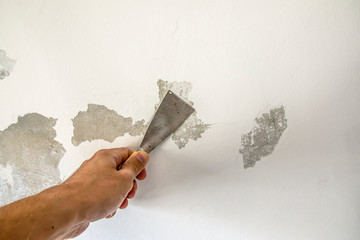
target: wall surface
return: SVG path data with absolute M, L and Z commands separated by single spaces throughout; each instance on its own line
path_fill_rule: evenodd
M 0 205 L 40 191 L 65 179 L 84 161 L 100 148 L 127 146 L 136 150 L 157 106 L 167 89 L 171 89 L 195 107 L 196 111 L 175 134 L 151 153 L 147 180 L 139 184 L 139 191 L 126 210 L 119 211 L 112 219 L 99 221 L 90 225 L 89 229 L 76 239 L 298 239 L 360 239 L 360 4 L 359 0 L 221 1 L 167 1 L 159 0 L 137 1 L 84 1 L 0 0 Z

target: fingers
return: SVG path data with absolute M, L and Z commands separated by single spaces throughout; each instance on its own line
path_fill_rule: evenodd
M 120 148 L 115 148 L 107 149 L 113 152 L 115 154 L 121 154 L 121 157 L 125 160 L 134 152 L 129 149 L 124 147 Z
M 116 213 L 116 211 L 114 211 L 114 212 L 110 214 L 107 216 L 106 217 L 106 218 L 110 218 L 114 216 Z
M 104 149 L 97 151 L 93 157 L 93 158 L 97 159 L 97 157 L 100 159 L 104 159 L 104 158 L 113 160 L 110 162 L 109 163 L 116 168 L 118 166 L 127 159 L 133 153 L 130 149 L 124 148 L 113 148 L 111 149 Z
M 122 203 L 119 208 L 121 209 L 125 209 L 128 205 L 129 202 L 128 199 L 132 199 L 135 195 L 138 187 L 136 180 L 133 180 L 133 186 L 132 188 L 125 199 Z M 113 216 L 114 215 L 116 214 L 114 213 L 108 216 L 109 218 Z
M 134 180 L 142 171 L 145 167 L 149 160 L 149 155 L 144 151 L 139 151 L 134 153 L 124 162 L 124 163 L 119 171 L 119 173 L 126 176 L 130 176 Z
M 146 169 L 143 169 L 137 176 L 136 178 L 139 180 L 144 180 L 146 178 L 147 174 Z
M 127 197 L 128 199 L 132 199 L 134 197 L 138 187 L 137 184 L 137 183 L 134 179 L 133 184 L 133 186 L 129 193 L 128 193 Z
M 122 203 L 119 208 L 121 209 L 125 209 L 128 205 L 128 199 L 125 198 L 123 202 Z
M 133 153 L 130 149 L 124 148 L 113 148 L 108 150 L 110 151 L 110 152 L 116 162 L 116 167 L 118 166 L 126 160 L 129 159 L 127 158 L 133 154 Z

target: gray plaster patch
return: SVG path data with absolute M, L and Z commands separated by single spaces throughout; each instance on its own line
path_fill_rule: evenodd
M 244 168 L 254 167 L 256 162 L 261 160 L 261 158 L 270 155 L 274 150 L 287 126 L 287 120 L 285 116 L 285 110 L 283 105 L 277 108 L 271 109 L 269 113 L 263 113 L 262 116 L 255 119 L 256 124 L 250 132 L 242 135 L 241 140 L 242 147 L 239 151 L 243 156 L 243 160 Z
M 3 131 L 0 131 L 0 206 L 16 200 L 39 192 L 46 188 L 54 185 L 60 183 L 60 175 L 58 165 L 65 152 L 63 145 L 53 139 L 56 137 L 56 132 L 53 127 L 56 125 L 56 119 L 48 118 L 36 113 L 31 113 L 18 118 L 18 122 L 11 125 Z
M 145 134 L 149 124 L 142 120 L 134 122 L 131 117 L 124 117 L 113 110 L 108 109 L 104 105 L 88 104 L 88 109 L 85 111 L 81 111 L 72 119 L 74 128 L 72 140 L 73 145 L 77 146 L 83 142 L 101 139 L 112 143 L 117 137 L 123 136 L 127 133 L 131 136 L 137 136 Z M 172 139 L 178 147 L 179 149 L 184 148 L 190 139 L 195 140 L 201 138 L 201 134 L 205 132 L 211 125 L 206 124 L 196 116 L 196 112 L 195 111 L 173 135 Z M 190 82 L 169 82 L 161 80 L 158 80 L 157 84 L 159 88 L 159 95 L 160 103 L 155 105 L 155 111 L 157 108 L 169 89 L 170 89 L 193 107 L 194 103 L 188 99 L 192 86 Z
M 115 111 L 109 109 L 102 105 L 88 104 L 88 108 L 87 111 L 80 111 L 74 119 L 72 119 L 74 128 L 72 140 L 73 145 L 77 146 L 82 142 L 95 140 L 102 139 L 109 142 L 113 142 L 118 136 L 123 136 L 127 133 L 132 136 L 142 135 L 147 129 L 147 125 L 145 124 L 145 120 L 138 121 L 133 124 L 133 119 L 130 117 L 124 117 L 120 115 Z
M 0 50 L 0 80 L 1 80 L 10 75 L 10 73 L 13 69 L 16 62 L 15 60 L 8 58 L 5 51 L 1 49 Z
M 197 117 L 197 113 L 195 111 L 173 135 L 172 139 L 178 147 L 179 149 L 184 148 L 190 139 L 195 140 L 201 138 L 201 134 L 203 134 L 206 130 L 210 128 L 210 124 L 205 124 L 202 120 Z M 171 82 L 165 81 L 160 79 L 156 82 L 159 88 L 159 96 L 160 102 L 165 96 L 168 90 L 172 91 L 180 97 L 186 102 L 192 106 L 195 104 L 189 100 L 189 95 L 192 89 L 192 86 L 190 82 L 183 81 L 181 82 L 175 82 L 177 81 Z M 160 103 L 154 107 L 157 109 Z

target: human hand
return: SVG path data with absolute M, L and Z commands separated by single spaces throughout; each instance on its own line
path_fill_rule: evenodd
M 115 149 L 101 150 L 95 153 L 90 159 L 85 161 L 73 175 L 61 185 L 68 189 L 75 190 L 74 199 L 71 201 L 75 201 L 80 208 L 81 215 L 86 220 L 66 234 L 62 239 L 74 237 L 82 233 L 87 227 L 89 223 L 106 217 L 110 217 L 114 216 L 118 208 L 122 209 L 127 207 L 129 199 L 134 198 L 137 188 L 137 184 L 135 179 L 141 180 L 145 179 L 146 175 L 145 167 L 149 160 L 149 155 L 143 151 L 136 152 L 134 153 L 128 149 L 124 148 L 117 148 Z M 123 164 L 119 170 L 116 169 Z
M 109 217 L 113 216 L 118 208 L 125 208 L 128 204 L 128 199 L 134 198 L 137 188 L 136 179 L 141 180 L 146 177 L 145 167 L 149 160 L 148 154 L 143 151 L 133 153 L 129 150 L 125 148 L 116 148 L 118 149 L 101 150 L 94 154 L 89 160 L 85 161 L 75 173 L 67 180 L 61 184 L 47 189 L 35 195 L 24 198 L 4 206 L 0 207 L 0 239 L 27 239 L 31 240 L 36 239 L 59 240 L 73 238 L 81 234 L 88 227 L 89 223 L 98 220 L 107 216 Z

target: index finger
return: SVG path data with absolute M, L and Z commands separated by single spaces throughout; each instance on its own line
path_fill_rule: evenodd
M 130 150 L 130 149 L 122 147 L 123 148 L 113 148 L 109 149 L 110 153 L 114 158 L 116 162 L 116 167 L 117 167 L 127 160 L 132 153 L 134 152 Z

